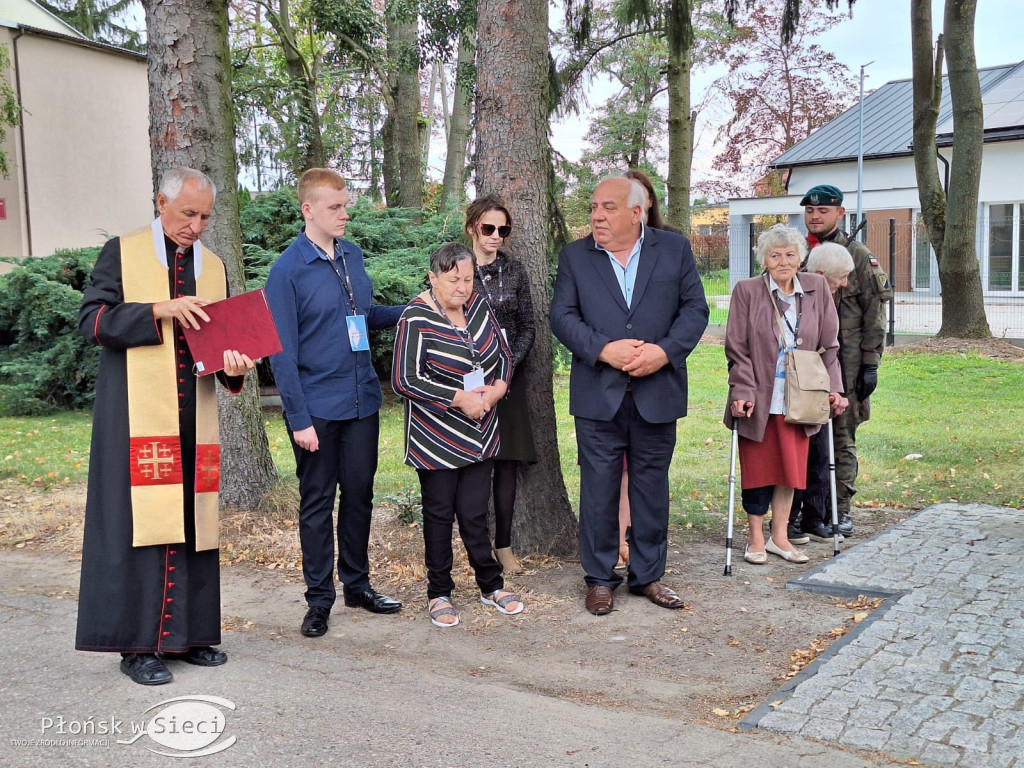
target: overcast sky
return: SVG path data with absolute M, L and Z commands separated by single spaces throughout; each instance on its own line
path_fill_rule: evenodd
M 870 91 L 890 81 L 911 78 L 910 0 L 857 0 L 850 19 L 843 0 L 843 22 L 822 36 L 818 41 L 825 50 L 835 53 L 840 61 L 849 67 L 855 78 L 859 78 L 860 66 L 873 61 L 865 70 L 865 92 Z M 976 53 L 979 68 L 1024 61 L 1024 47 L 1021 43 L 1021 12 L 1024 8 L 1024 0 L 978 0 L 976 19 Z M 556 149 L 571 159 L 577 159 L 584 148 L 583 137 L 588 129 L 589 115 L 560 122 L 553 130 L 553 143 Z M 694 165 L 695 181 L 716 151 L 710 144 L 716 127 L 698 120 L 698 146 L 695 152 Z M 693 99 L 697 101 L 714 77 L 710 73 L 695 73 L 693 81 Z M 608 84 L 595 83 L 590 99 L 592 104 L 599 104 L 616 92 Z M 934 39 L 942 25 L 943 0 L 933 0 Z

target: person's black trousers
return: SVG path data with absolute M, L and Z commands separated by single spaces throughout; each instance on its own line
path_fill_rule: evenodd
M 579 551 L 587 587 L 599 585 L 615 588 L 623 581 L 616 569 L 619 547 L 618 510 L 624 454 L 627 458 L 629 479 L 628 493 L 631 510 L 629 545 L 628 588 L 637 590 L 662 578 L 666 566 L 669 507 L 668 472 L 676 441 L 676 421 L 665 423 L 649 423 L 640 416 L 631 393 L 627 391 L 618 411 L 610 422 L 575 417 L 580 469 Z
M 488 594 L 503 588 L 502 567 L 493 556 L 487 528 L 488 503 L 491 483 L 492 461 L 488 460 L 455 469 L 417 470 L 421 488 L 425 561 L 428 579 L 428 599 L 451 595 L 455 585 L 451 575 L 453 560 L 452 538 L 453 524 L 457 520 L 460 534 L 481 593 Z
M 800 529 L 805 532 L 814 531 L 818 525 L 823 524 L 831 530 L 831 515 L 828 446 L 828 427 L 824 424 L 819 431 L 810 437 L 806 489 L 796 489 L 790 519 L 791 523 L 799 520 Z
M 375 413 L 362 419 L 336 420 L 312 419 L 319 441 L 319 449 L 314 452 L 303 450 L 292 441 L 300 490 L 299 531 L 303 562 L 303 574 L 307 589 L 305 595 L 308 606 L 331 608 L 336 600 L 336 590 L 333 576 L 336 534 L 338 545 L 337 574 L 347 593 L 354 594 L 370 588 L 368 548 L 373 500 L 373 486 L 378 454 L 379 416 Z M 336 532 L 334 524 L 335 494 L 339 497 Z

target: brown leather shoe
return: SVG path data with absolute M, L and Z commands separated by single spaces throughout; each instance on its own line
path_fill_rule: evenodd
M 661 607 L 672 609 L 677 609 L 685 607 L 684 601 L 671 589 L 659 581 L 655 581 L 643 588 L 643 595 L 647 596 L 652 602 Z
M 614 602 L 612 589 L 606 586 L 599 585 L 590 587 L 587 592 L 585 603 L 586 610 L 595 615 L 605 615 L 609 613 L 613 610 Z

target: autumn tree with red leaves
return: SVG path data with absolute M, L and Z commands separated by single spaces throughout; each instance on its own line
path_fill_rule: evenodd
M 843 16 L 825 13 L 823 2 L 802 1 L 800 8 L 800 24 L 789 43 L 783 42 L 782 25 L 785 0 L 767 0 L 744 10 L 735 20 L 739 36 L 727 55 L 728 73 L 716 83 L 722 102 L 732 105 L 732 115 L 717 133 L 716 144 L 722 147 L 711 167 L 720 173 L 717 179 L 702 183 L 701 191 L 714 197 L 749 194 L 756 189 L 758 194 L 774 194 L 781 191 L 781 179 L 769 172 L 769 165 L 775 158 L 842 113 L 857 100 L 857 87 L 851 71 L 813 40 L 843 21 Z

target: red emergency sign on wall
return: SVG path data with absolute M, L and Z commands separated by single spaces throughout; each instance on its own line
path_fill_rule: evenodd
M 0 198 L 0 220 L 6 220 L 6 201 L 4 198 Z

